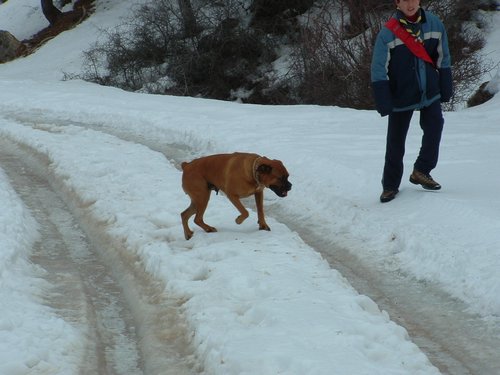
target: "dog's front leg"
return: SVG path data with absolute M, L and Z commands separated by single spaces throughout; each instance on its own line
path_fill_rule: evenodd
M 264 196 L 263 191 L 258 192 L 254 193 L 257 210 L 258 218 L 259 229 L 261 230 L 265 230 L 269 231 L 271 230 L 269 226 L 267 224 L 265 220 L 264 210 L 263 205 L 263 194 Z
M 228 197 L 231 202 L 237 209 L 240 213 L 240 214 L 235 220 L 237 224 L 241 224 L 247 217 L 248 219 L 249 214 L 248 212 L 241 202 L 239 197 L 236 195 L 228 195 Z

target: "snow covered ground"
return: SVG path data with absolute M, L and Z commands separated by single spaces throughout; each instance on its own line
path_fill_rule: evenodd
M 477 108 L 446 114 L 440 161 L 433 175 L 444 187 L 440 192 L 428 192 L 405 181 L 396 200 L 385 205 L 378 202 L 385 141 L 385 120 L 375 112 L 315 106 L 258 106 L 198 99 L 135 94 L 78 81 L 60 82 L 63 72 L 78 72 L 82 50 L 94 42 L 102 26 L 110 25 L 129 10 L 131 1 L 97 0 L 97 13 L 80 26 L 53 39 L 33 55 L 0 66 L 0 134 L 2 141 L 18 143 L 49 159 L 47 171 L 67 201 L 101 224 L 104 233 L 122 243 L 127 251 L 139 258 L 149 272 L 165 282 L 165 292 L 184 300 L 183 311 L 192 333 L 197 355 L 207 374 L 436 374 L 440 373 L 401 328 L 368 297 L 359 294 L 291 229 L 269 217 L 270 232 L 257 231 L 255 212 L 240 227 L 233 222 L 238 213 L 225 197 L 212 195 L 205 220 L 220 231 L 208 235 L 192 224 L 195 234 L 189 242 L 184 240 L 179 214 L 190 203 L 180 187 L 180 171 L 162 154 L 138 143 L 165 145 L 183 149 L 193 157 L 218 152 L 249 151 L 284 161 L 294 187 L 287 198 L 279 199 L 270 191 L 265 192 L 265 207 L 276 206 L 340 249 L 345 249 L 376 265 L 410 275 L 418 282 L 434 283 L 495 325 L 500 323 L 500 200 L 499 193 L 500 96 Z M 82 351 L 83 333 L 39 302 L 43 287 L 28 260 L 30 248 L 37 238 L 37 224 L 0 171 L 0 374 L 76 374 Z M 0 5 L 0 26 L 22 39 L 46 25 L 35 0 L 16 0 Z M 410 171 L 421 140 L 416 113 L 407 142 L 406 175 Z M 486 49 L 500 62 L 500 29 L 493 28 Z M 20 27 L 28 18 L 30 29 Z

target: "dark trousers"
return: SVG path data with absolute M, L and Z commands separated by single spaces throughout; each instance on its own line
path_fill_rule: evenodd
M 400 112 L 393 112 L 389 115 L 386 145 L 385 164 L 383 173 L 382 184 L 384 190 L 398 190 L 400 185 L 404 170 L 403 159 L 405 152 L 405 143 L 411 120 L 414 110 Z M 441 107 L 441 102 L 437 100 L 427 107 L 420 109 L 420 126 L 423 132 L 420 151 L 416 161 L 414 164 L 414 168 L 425 174 L 429 174 L 431 170 L 436 167 L 438 160 L 440 143 L 444 122 Z

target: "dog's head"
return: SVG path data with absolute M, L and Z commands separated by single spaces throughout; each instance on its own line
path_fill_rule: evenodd
M 291 189 L 292 185 L 288 180 L 289 174 L 281 161 L 277 160 L 272 160 L 262 157 L 256 169 L 256 172 L 258 180 L 261 184 L 269 188 L 273 191 L 280 197 L 286 197 L 288 193 Z

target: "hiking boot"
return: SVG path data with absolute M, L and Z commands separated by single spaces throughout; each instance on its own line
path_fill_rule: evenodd
M 429 174 L 425 174 L 415 169 L 414 169 L 412 174 L 410 176 L 409 181 L 414 184 L 419 185 L 421 185 L 424 189 L 431 190 L 437 190 L 441 189 L 441 185 L 434 180 Z
M 389 202 L 390 201 L 394 199 L 398 193 L 398 190 L 384 190 L 381 195 L 380 197 L 380 201 L 383 203 Z

